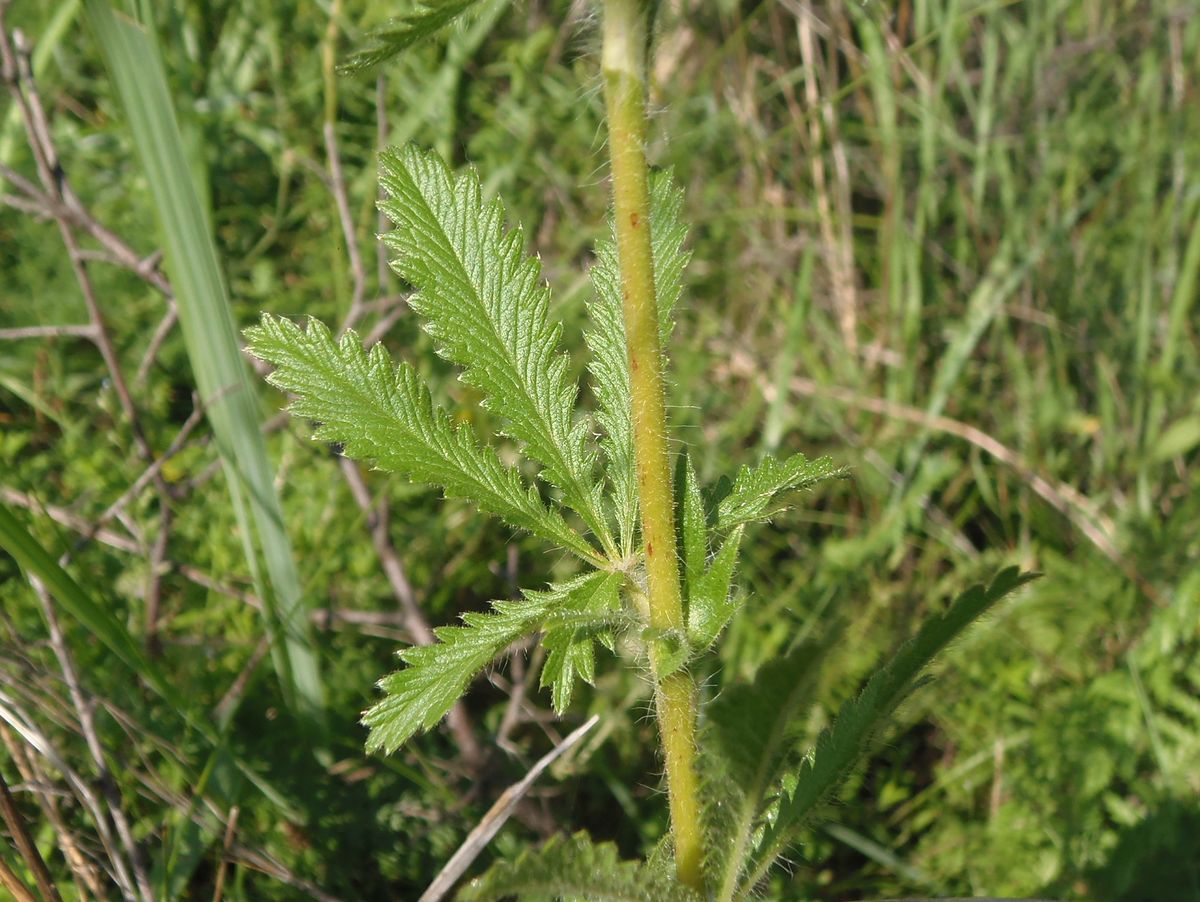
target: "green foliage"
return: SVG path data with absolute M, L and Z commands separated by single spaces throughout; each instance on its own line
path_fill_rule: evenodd
M 365 43 L 338 66 L 339 71 L 345 73 L 357 73 L 372 69 L 428 37 L 434 35 L 479 4 L 481 0 L 413 0 L 410 9 L 370 32 L 365 38 Z
M 780 781 L 778 805 L 764 831 L 750 882 L 750 888 L 783 850 L 794 833 L 819 811 L 819 807 L 858 764 L 883 722 L 915 687 L 921 672 L 940 651 L 1007 594 L 1035 577 L 1012 566 L 1000 572 L 988 586 L 977 585 L 954 601 L 944 614 L 931 616 L 923 625 L 915 637 L 905 643 L 890 662 L 873 675 L 859 696 L 844 704 L 832 727 L 821 734 L 811 755 L 795 774 L 785 774 Z
M 523 485 L 519 473 L 503 464 L 492 450 L 479 445 L 468 429 L 454 426 L 447 412 L 433 404 L 427 387 L 409 364 L 395 367 L 380 344 L 366 351 L 352 330 L 335 343 L 327 327 L 314 319 L 305 330 L 285 319 L 266 315 L 259 326 L 247 330 L 250 352 L 275 366 L 269 382 L 296 395 L 289 407 L 292 413 L 319 422 L 314 438 L 341 443 L 346 456 L 375 462 L 379 467 L 398 472 L 415 481 L 442 487 L 448 497 L 464 498 L 513 525 L 587 558 L 596 556 L 590 545 L 567 525 L 558 511 L 544 506 L 535 488 Z
M 730 685 L 708 706 L 707 728 L 703 735 L 706 758 L 704 765 L 706 832 L 708 856 L 705 869 L 710 887 L 719 899 L 731 897 L 747 863 L 748 853 L 761 838 L 762 825 L 760 818 L 768 793 L 782 778 L 802 726 L 801 715 L 814 701 L 822 652 L 804 642 L 782 656 L 763 665 L 752 681 Z
M 1197 627 L 1200 491 L 1194 428 L 1200 371 L 1193 332 L 1198 210 L 1189 174 L 1200 159 L 1200 120 L 1189 101 L 1200 31 L 1174 0 L 1146 0 L 1133 30 L 1118 3 L 965 4 L 934 0 L 892 17 L 887 3 L 819 4 L 813 68 L 791 35 L 802 10 L 753 3 L 731 20 L 725 5 L 661 6 L 655 116 L 646 149 L 684 189 L 694 257 L 670 350 L 672 448 L 688 448 L 704 488 L 766 454 L 833 454 L 855 477 L 828 481 L 739 543 L 735 599 L 744 605 L 710 655 L 689 663 L 715 708 L 806 638 L 828 650 L 784 744 L 794 757 L 808 749 L 845 699 L 941 601 L 1016 559 L 1047 574 L 945 651 L 935 686 L 902 705 L 824 810 L 843 829 L 801 828 L 789 857 L 755 888 L 763 899 L 990 895 L 1121 902 L 1191 898 L 1200 733 Z M 165 517 L 149 485 L 96 537 L 89 528 L 145 471 L 102 359 L 90 342 L 69 336 L 0 339 L 0 492 L 27 529 L 142 647 L 155 588 L 161 591 L 155 662 L 195 711 L 230 713 L 224 737 L 282 792 L 238 794 L 237 846 L 270 856 L 270 872 L 221 854 L 215 788 L 198 735 L 62 605 L 57 610 L 112 769 L 110 786 L 156 876 L 194 822 L 216 835 L 184 882 L 184 894 L 208 899 L 223 858 L 226 899 L 416 898 L 503 788 L 549 747 L 551 692 L 527 694 L 502 754 L 488 743 L 510 704 L 503 680 L 476 687 L 465 706 L 490 760 L 477 782 L 446 731 L 430 731 L 387 760 L 365 759 L 355 711 L 408 635 L 371 536 L 386 532 L 428 621 L 446 624 L 513 589 L 569 580 L 579 565 L 558 539 L 511 529 L 381 470 L 363 474 L 374 505 L 360 511 L 333 454 L 308 442 L 303 419 L 263 432 L 328 694 L 337 769 L 325 770 L 258 655 L 265 629 L 211 426 L 202 422 L 161 468 L 172 497 Z M 471 161 L 540 254 L 576 374 L 590 291 L 581 275 L 604 228 L 602 117 L 589 29 L 567 24 L 574 4 L 484 4 L 368 77 L 338 81 L 336 123 L 351 218 L 366 267 L 365 315 L 357 327 L 415 366 L 450 422 L 537 487 L 536 471 L 492 438 L 504 424 L 467 390 L 449 391 L 416 317 L 402 315 L 408 286 L 374 263 L 376 134 Z M 331 7 L 287 1 L 230 5 L 220 16 L 153 4 L 162 63 L 237 325 L 256 323 L 262 310 L 338 324 L 351 305 L 352 273 L 325 164 L 321 47 Z M 81 4 L 11 4 L 6 21 L 24 31 L 64 175 L 83 205 L 152 267 L 160 241 L 147 171 Z M 546 804 L 632 858 L 652 847 L 667 859 L 645 674 L 596 658 L 596 690 L 575 689 L 567 719 L 587 707 L 605 718 L 577 761 L 545 779 Z M 169 302 L 129 270 L 92 260 L 88 269 L 151 449 L 162 455 L 189 414 L 197 377 L 177 326 L 136 377 Z M 15 561 L 0 552 L 0 667 L 6 688 L 73 771 L 98 785 L 35 596 Z M 0 330 L 87 322 L 87 312 L 54 221 L 7 204 L 25 196 L 5 177 L 0 207 Z M 91 816 L 52 766 L 42 779 L 71 832 L 112 874 Z M 7 104 L 0 162 L 37 182 L 16 103 Z M 511 821 L 484 854 L 511 860 L 540 839 L 527 823 Z M 593 355 L 579 405 L 604 434 Z M 343 10 L 374 23 L 414 5 L 370 1 Z M 21 810 L 48 849 L 54 826 L 26 793 Z M 636 579 L 635 534 L 623 545 L 611 489 L 606 516 Z M 635 628 L 616 643 L 618 656 L 646 659 Z M 73 896 L 66 860 L 47 855 L 64 897 Z M 1114 540 L 1115 558 L 1094 544 L 1092 524 Z M 821 104 L 815 121 L 803 98 L 814 81 Z M 852 348 L 838 317 L 857 312 Z M 602 435 L 597 479 L 612 476 Z M 539 486 L 542 508 L 554 511 L 557 493 Z
M 591 355 L 589 368 L 593 378 L 592 389 L 598 405 L 596 419 L 604 434 L 600 443 L 605 455 L 605 470 L 610 486 L 610 503 L 616 518 L 623 555 L 631 555 L 637 510 L 630 410 L 630 387 L 626 351 L 624 317 L 615 234 L 610 221 L 608 238 L 596 242 L 595 260 L 589 272 L 595 293 L 587 306 L 592 327 L 584 333 Z M 669 172 L 656 172 L 650 180 L 650 223 L 655 284 L 659 306 L 660 339 L 665 348 L 674 328 L 673 311 L 682 290 L 682 274 L 691 255 L 682 248 L 688 231 L 680 216 L 683 200 L 682 191 L 675 185 Z
M 562 326 L 548 322 L 549 292 L 536 261 L 523 255 L 521 231 L 505 231 L 503 209 L 499 201 L 483 202 L 477 176 L 470 171 L 453 178 L 439 159 L 410 146 L 401 151 L 381 154 L 381 184 L 389 194 L 380 207 L 398 227 L 382 238 L 396 253 L 394 270 L 419 290 L 408 302 L 423 318 L 442 355 L 463 367 L 463 380 L 485 393 L 484 404 L 504 419 L 506 432 L 523 443 L 527 454 L 542 464 L 544 477 L 563 492 L 564 502 L 576 511 L 608 550 L 613 546 L 602 512 L 601 485 L 593 480 L 595 453 L 586 445 L 590 427 L 585 421 L 573 422 L 577 387 L 567 379 L 568 360 L 558 346 Z
M 594 843 L 584 832 L 568 837 L 554 837 L 539 849 L 529 849 L 513 862 L 500 862 L 461 890 L 458 898 L 468 902 L 486 902 L 511 898 L 523 900 L 569 900 L 579 898 L 612 902 L 687 902 L 699 899 L 697 895 L 679 885 L 669 873 L 641 862 L 622 860 L 615 846 L 610 843 Z
M 391 754 L 417 732 L 434 727 L 463 693 L 468 683 L 508 646 L 545 623 L 556 634 L 574 628 L 582 618 L 585 630 L 604 616 L 606 599 L 617 594 L 621 577 L 615 574 L 596 571 L 543 592 L 528 591 L 523 601 L 494 601 L 494 613 L 470 613 L 463 615 L 464 627 L 442 627 L 435 631 L 439 642 L 426 646 L 412 646 L 399 653 L 407 667 L 379 681 L 386 697 L 363 715 L 363 723 L 372 729 L 367 742 L 368 750 L 382 750 Z M 562 665 L 551 679 L 555 700 L 569 699 L 576 668 L 585 680 L 593 677 L 573 660 L 575 667 Z
M 715 641 L 737 609 L 736 599 L 730 592 L 742 534 L 742 526 L 735 527 L 723 541 L 717 554 L 709 561 L 708 531 L 701 490 L 689 456 L 683 455 L 680 460 L 684 473 L 679 518 L 683 559 L 684 594 L 687 611 L 687 629 L 689 643 L 698 650 L 705 650 Z
M 782 496 L 808 488 L 824 479 L 841 475 L 844 471 L 835 465 L 829 456 L 810 461 L 802 454 L 795 454 L 782 463 L 769 456 L 756 466 L 743 465 L 731 486 L 727 483 L 718 486 L 714 528 L 718 531 L 725 531 L 742 524 L 768 518 L 783 508 Z
M 570 705 L 576 677 L 592 685 L 595 680 L 595 641 L 599 641 L 612 651 L 615 644 L 615 629 L 623 624 L 621 590 L 625 579 L 623 574 L 614 572 L 596 572 L 577 581 L 579 585 L 567 594 L 544 624 L 545 634 L 541 642 L 547 653 L 541 676 L 541 687 L 551 686 L 554 711 L 562 715 Z

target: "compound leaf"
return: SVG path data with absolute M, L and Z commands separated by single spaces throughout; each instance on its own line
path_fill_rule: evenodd
M 522 442 L 528 455 L 543 464 L 542 476 L 562 491 L 565 504 L 574 509 L 610 552 L 615 550 L 602 513 L 601 486 L 592 479 L 596 453 L 588 449 L 588 423 L 572 421 L 578 387 L 567 379 L 568 358 L 559 350 L 560 325 L 548 321 L 549 292 L 536 259 L 523 255 L 521 231 L 504 229 L 504 210 L 498 201 L 483 202 L 478 176 L 472 170 L 454 177 L 439 158 L 410 146 L 380 154 L 381 183 L 390 196 L 379 206 L 398 227 L 382 238 L 397 254 L 392 267 L 418 290 L 408 303 L 422 316 L 440 354 L 463 368 L 462 380 L 484 392 L 484 405 L 504 420 L 506 433 Z
M 766 795 L 777 785 L 802 716 L 814 696 L 821 650 L 810 643 L 802 643 L 783 655 L 762 665 L 752 681 L 736 684 L 723 690 L 706 711 L 704 783 L 705 794 L 706 870 L 719 898 L 728 898 L 741 875 L 746 856 L 753 847 L 755 832 L 762 829 L 761 816 Z
M 777 808 L 763 834 L 756 866 L 746 886 L 751 886 L 764 874 L 798 829 L 806 824 L 857 765 L 881 725 L 912 690 L 921 672 L 937 654 L 1003 597 L 1036 576 L 1011 567 L 1000 572 L 988 586 L 976 585 L 955 600 L 945 613 L 928 619 L 914 638 L 905 643 L 890 662 L 873 675 L 860 695 L 844 704 L 832 727 L 822 732 L 812 753 L 797 773 L 786 775 L 777 802 Z
M 349 56 L 338 67 L 338 71 L 344 74 L 360 72 L 370 69 L 402 52 L 427 37 L 434 35 L 480 2 L 480 0 L 417 0 L 407 12 L 390 20 L 366 35 L 364 45 Z
M 679 516 L 686 610 L 688 644 L 695 651 L 705 650 L 714 642 L 737 609 L 737 598 L 730 592 L 743 529 L 737 526 L 725 539 L 720 549 L 710 562 L 708 556 L 708 531 L 702 494 L 689 456 L 685 453 L 680 458 L 679 466 L 683 484 L 679 486 L 680 506 Z
M 613 631 L 621 605 L 620 591 L 625 579 L 623 573 L 598 571 L 576 581 L 546 623 L 542 644 L 548 653 L 541 675 L 541 687 L 550 686 L 554 710 L 561 715 L 570 704 L 576 677 L 592 685 L 595 678 L 595 661 L 594 640 L 599 639 L 611 648 Z
M 598 407 L 596 418 L 604 434 L 601 442 L 611 487 L 610 501 L 617 521 L 623 554 L 632 553 L 637 507 L 630 402 L 630 390 L 626 350 L 621 282 L 615 235 L 610 228 L 610 238 L 596 242 L 596 259 L 590 272 L 596 296 L 588 303 L 589 317 L 596 327 L 584 335 L 592 356 L 589 366 Z M 682 290 L 682 272 L 691 256 L 682 249 L 688 230 L 679 218 L 684 196 L 668 172 L 658 172 L 651 175 L 650 222 L 656 293 L 658 304 L 661 345 L 666 349 L 673 326 L 673 310 Z
M 543 899 L 584 899 L 608 902 L 698 902 L 700 897 L 677 882 L 671 874 L 638 861 L 622 861 L 614 844 L 593 842 L 586 833 L 581 832 L 567 838 L 555 836 L 538 849 L 527 850 L 513 862 L 499 862 L 460 891 L 458 898 L 467 902 L 484 902 L 513 898 L 524 900 Z
M 842 474 L 842 469 L 835 466 L 828 456 L 809 461 L 803 454 L 795 454 L 782 463 L 769 455 L 757 467 L 743 466 L 729 490 L 717 503 L 715 529 L 721 531 L 746 523 L 767 518 L 780 509 L 779 496 L 807 488 L 821 480 Z
M 348 332 L 336 343 L 325 325 L 312 319 L 305 330 L 286 319 L 265 315 L 258 326 L 246 330 L 250 352 L 276 367 L 267 381 L 296 395 L 288 409 L 294 414 L 318 421 L 315 439 L 341 443 L 348 458 L 375 461 L 381 469 L 398 472 L 413 480 L 443 487 L 447 496 L 471 500 L 483 510 L 593 561 L 598 556 L 589 543 L 566 523 L 558 512 L 545 507 L 534 489 L 524 486 L 518 473 L 503 465 L 492 450 L 480 446 L 468 429 L 454 427 L 447 413 L 433 404 L 427 388 L 409 364 L 396 367 L 380 344 L 365 352 L 356 334 Z
M 378 684 L 387 696 L 363 714 L 362 722 L 370 728 L 367 751 L 382 749 L 390 755 L 416 733 L 435 726 L 464 692 L 471 680 L 511 643 L 539 628 L 547 618 L 570 604 L 572 599 L 587 595 L 591 586 L 608 581 L 614 574 L 594 571 L 563 584 L 553 585 L 546 591 L 526 591 L 521 601 L 495 601 L 491 613 L 474 612 L 463 615 L 464 626 L 441 627 L 435 631 L 439 642 L 429 645 L 408 647 L 399 654 L 406 667 L 383 678 Z

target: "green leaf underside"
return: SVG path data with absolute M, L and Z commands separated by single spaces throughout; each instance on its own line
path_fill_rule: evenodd
M 708 560 L 707 526 L 701 491 L 689 456 L 685 453 L 681 458 L 683 477 L 680 517 L 688 641 L 693 650 L 700 651 L 709 647 L 717 638 L 737 609 L 737 599 L 731 592 L 733 572 L 736 565 L 743 528 L 737 527 L 728 535 L 712 561 Z
M 380 154 L 381 184 L 390 197 L 379 206 L 398 227 L 382 238 L 397 254 L 392 267 L 418 290 L 408 303 L 423 317 L 440 355 L 463 367 L 462 380 L 485 393 L 484 405 L 504 420 L 504 432 L 523 443 L 526 454 L 543 465 L 542 476 L 562 492 L 564 503 L 575 510 L 610 553 L 616 551 L 602 514 L 601 485 L 592 479 L 596 455 L 588 446 L 589 424 L 572 420 L 578 388 L 566 378 L 568 359 L 558 348 L 561 326 L 548 321 L 549 294 L 536 260 L 523 254 L 521 231 L 504 229 L 504 210 L 498 201 L 483 202 L 478 176 L 472 171 L 453 177 L 439 158 L 410 146 Z
M 589 318 L 595 327 L 584 335 L 592 356 L 589 366 L 597 408 L 596 418 L 604 434 L 601 441 L 611 488 L 610 501 L 616 519 L 623 553 L 627 556 L 632 552 L 637 511 L 636 483 L 633 452 L 629 378 L 626 352 L 622 295 L 615 234 L 610 223 L 610 237 L 596 243 L 596 259 L 590 271 L 596 296 L 588 303 Z M 656 294 L 658 301 L 661 345 L 666 348 L 673 326 L 673 310 L 682 290 L 682 273 L 691 255 L 682 250 L 688 227 L 680 220 L 683 192 L 674 184 L 670 172 L 653 173 L 650 185 L 650 223 Z
M 420 41 L 437 33 L 480 2 L 479 0 L 419 0 L 411 4 L 411 9 L 370 32 L 365 38 L 365 45 L 353 53 L 338 66 L 338 71 L 345 74 L 368 70 L 404 51 Z
M 566 597 L 545 624 L 542 644 L 548 653 L 541 675 L 541 687 L 550 686 L 554 710 L 561 715 L 570 704 L 576 677 L 594 685 L 595 673 L 594 640 L 599 639 L 611 648 L 613 644 L 612 635 L 621 607 L 621 588 L 625 580 L 624 573 L 610 572 L 597 579 L 590 579 Z
M 752 846 L 756 830 L 761 830 L 761 815 L 765 794 L 777 785 L 795 736 L 815 691 L 821 653 L 814 645 L 805 643 L 762 665 L 752 681 L 736 684 L 722 691 L 706 711 L 706 764 L 703 768 L 707 846 L 706 871 L 719 899 L 728 897 L 741 875 L 746 854 Z
M 383 750 L 390 755 L 415 734 L 434 727 L 462 695 L 471 681 L 513 642 L 535 631 L 558 611 L 570 607 L 573 598 L 594 593 L 598 585 L 610 581 L 615 574 L 603 571 L 594 571 L 563 584 L 553 585 L 546 591 L 527 591 L 521 601 L 494 601 L 492 613 L 471 612 L 461 616 L 465 625 L 438 628 L 435 633 L 439 641 L 431 645 L 407 647 L 399 655 L 407 666 L 383 678 L 378 684 L 387 696 L 363 714 L 362 722 L 370 728 L 367 751 Z
M 809 461 L 803 454 L 795 454 L 782 463 L 772 457 L 766 457 L 757 467 L 742 466 L 727 495 L 720 499 L 717 505 L 714 529 L 723 531 L 745 523 L 767 518 L 781 509 L 780 496 L 807 488 L 824 479 L 840 475 L 843 471 L 828 456 Z
M 267 381 L 297 396 L 288 407 L 293 414 L 318 421 L 315 439 L 341 443 L 346 457 L 375 461 L 381 469 L 398 472 L 415 481 L 440 486 L 448 497 L 464 498 L 511 524 L 594 561 L 597 555 L 588 542 L 568 526 L 557 511 L 545 508 L 535 489 L 524 485 L 518 473 L 502 464 L 494 452 L 478 443 L 469 429 L 453 426 L 447 413 L 433 404 L 427 388 L 409 364 L 394 365 L 380 344 L 366 352 L 354 332 L 348 332 L 336 343 L 325 325 L 312 319 L 305 330 L 288 320 L 267 315 L 258 326 L 246 330 L 250 351 L 276 368 Z
M 623 861 L 612 843 L 595 843 L 583 832 L 569 837 L 556 836 L 537 849 L 526 850 L 515 861 L 496 863 L 482 876 L 472 881 L 459 892 L 458 898 L 467 902 L 485 902 L 512 898 L 523 900 L 585 899 L 606 902 L 698 902 L 700 897 L 680 884 L 667 872 L 653 868 L 639 861 Z
M 905 643 L 890 662 L 874 674 L 860 695 L 844 704 L 832 727 L 822 732 L 812 754 L 779 794 L 776 813 L 764 830 L 757 858 L 749 883 L 757 881 L 800 828 L 811 821 L 822 805 L 854 769 L 881 725 L 911 691 L 920 673 L 938 653 L 1007 594 L 1036 577 L 1012 567 L 1000 572 L 988 586 L 976 585 L 955 600 L 945 613 L 927 620 L 914 638 Z

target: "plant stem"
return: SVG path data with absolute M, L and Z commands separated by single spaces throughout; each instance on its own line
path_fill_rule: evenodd
M 632 423 L 639 490 L 642 536 L 646 565 L 650 625 L 657 630 L 683 632 L 685 627 L 675 534 L 674 503 L 670 469 L 664 389 L 650 229 L 648 175 L 644 151 L 645 131 L 644 83 L 647 3 L 643 0 L 605 0 L 602 63 L 609 128 L 615 214 L 631 392 Z M 681 882 L 698 890 L 702 885 L 701 822 L 695 760 L 696 693 L 693 678 L 684 670 L 659 679 L 656 689 L 656 707 L 665 763 L 677 873 Z M 659 662 L 652 646 L 652 664 L 657 671 Z

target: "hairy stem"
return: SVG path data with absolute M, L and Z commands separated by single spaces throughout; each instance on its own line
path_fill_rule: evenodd
M 616 227 L 632 400 L 632 420 L 651 627 L 682 632 L 685 626 L 677 554 L 662 367 L 650 229 L 648 175 L 644 151 L 645 129 L 644 81 L 647 3 L 643 0 L 605 0 L 602 62 L 608 116 Z M 662 678 L 656 688 L 656 708 L 664 754 L 677 873 L 682 883 L 698 889 L 702 886 L 700 813 L 695 762 L 695 684 L 688 673 L 681 671 Z

